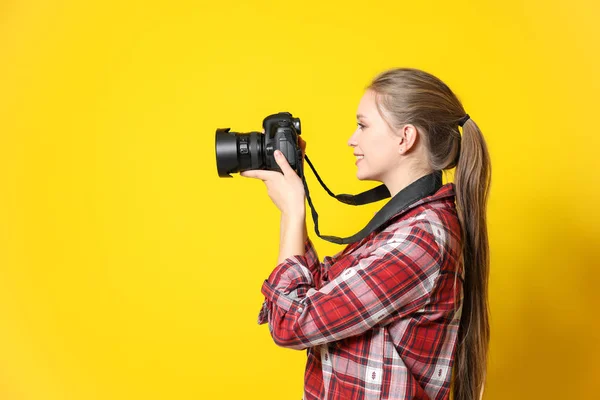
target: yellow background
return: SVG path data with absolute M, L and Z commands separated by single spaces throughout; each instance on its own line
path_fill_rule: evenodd
M 598 344 L 600 188 L 598 176 L 600 65 L 600 11 L 597 1 L 481 1 L 275 2 L 4 0 L 0 3 L 0 400 L 100 399 L 301 399 L 305 353 L 277 347 L 256 319 L 262 300 L 260 285 L 276 264 L 280 218 L 260 181 L 217 178 L 213 132 L 221 126 L 240 132 L 258 130 L 265 115 L 286 110 L 301 118 L 309 156 L 333 192 L 359 193 L 375 183 L 356 181 L 353 151 L 345 144 L 355 128 L 355 111 L 364 88 L 378 71 L 397 66 L 420 67 L 440 77 L 454 89 L 487 138 L 493 163 L 493 182 L 489 212 L 492 269 L 490 283 L 492 337 L 486 399 L 596 399 L 600 352 Z M 309 182 L 324 234 L 351 235 L 363 227 L 382 203 L 359 208 L 346 207 L 327 196 L 309 172 Z M 309 219 L 309 230 L 321 258 L 343 248 L 316 238 Z

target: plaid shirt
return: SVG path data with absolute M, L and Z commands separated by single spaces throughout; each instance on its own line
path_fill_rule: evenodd
M 454 202 L 454 184 L 448 183 L 431 196 L 418 200 L 361 241 L 350 245 L 333 257 L 325 257 L 321 264 L 309 238 L 305 244 L 305 254 L 288 258 L 276 267 L 262 287 L 265 300 L 258 321 L 260 325 L 268 322 L 272 337 L 279 346 L 296 349 L 308 349 L 303 399 L 448 399 L 455 347 L 462 306 L 462 268 L 459 262 L 461 245 L 460 228 Z

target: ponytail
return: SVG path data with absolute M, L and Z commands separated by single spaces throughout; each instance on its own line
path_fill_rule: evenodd
M 461 319 L 459 327 L 454 369 L 453 400 L 476 400 L 482 398 L 487 366 L 487 356 L 490 333 L 487 296 L 488 296 L 489 250 L 486 216 L 486 207 L 491 178 L 491 165 L 486 143 L 476 123 L 469 118 L 464 124 L 459 156 L 455 174 L 456 199 L 458 215 L 462 231 L 463 243 L 462 251 L 464 274 L 463 291 L 464 295 Z

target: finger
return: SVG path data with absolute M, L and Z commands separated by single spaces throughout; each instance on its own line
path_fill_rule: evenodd
M 259 179 L 265 181 L 269 180 L 274 176 L 274 172 L 263 170 L 250 170 L 239 173 L 242 177 Z
M 289 164 L 285 156 L 278 150 L 274 152 L 275 158 L 275 159 L 278 165 L 282 171 L 284 175 L 287 175 L 291 173 L 295 173 L 294 171 Z

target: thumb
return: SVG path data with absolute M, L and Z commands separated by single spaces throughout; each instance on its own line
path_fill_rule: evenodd
M 277 163 L 284 175 L 288 175 L 292 173 L 296 173 L 294 171 L 289 164 L 286 158 L 281 151 L 278 150 L 274 152 L 275 159 Z

